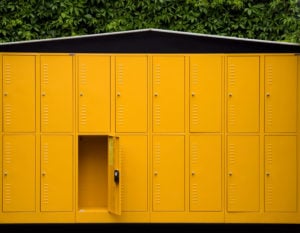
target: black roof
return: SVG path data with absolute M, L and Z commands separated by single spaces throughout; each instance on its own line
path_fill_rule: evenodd
M 238 38 L 234 37 L 210 35 L 204 34 L 155 29 L 143 29 L 141 30 L 136 30 L 97 34 L 49 39 L 33 40 L 14 42 L 0 43 L 0 52 L 27 52 L 68 53 L 300 53 L 300 44 L 292 43 Z

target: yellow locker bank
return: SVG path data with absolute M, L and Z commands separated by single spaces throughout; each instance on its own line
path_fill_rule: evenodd
M 0 164 L 0 223 L 118 223 L 122 222 L 141 223 L 300 223 L 300 117 L 299 113 L 300 107 L 300 44 L 244 39 L 153 29 L 146 29 L 93 35 L 0 44 L 1 135 Z

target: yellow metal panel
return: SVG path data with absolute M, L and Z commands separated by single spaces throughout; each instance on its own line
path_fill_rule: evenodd
M 266 136 L 265 139 L 265 211 L 278 211 L 282 212 L 295 211 L 297 210 L 297 173 L 296 136 Z
M 34 132 L 35 128 L 35 56 L 28 56 L 16 55 L 14 56 L 3 56 L 3 108 L 4 132 Z
M 206 55 L 200 56 L 191 56 L 190 59 L 190 132 L 221 132 L 221 114 L 222 100 L 221 96 L 222 92 L 222 58 L 220 55 L 216 56 Z
M 259 57 L 250 56 L 248 57 L 228 57 L 228 62 L 227 77 L 228 75 L 227 85 L 228 91 L 227 96 L 228 132 L 258 132 L 259 128 Z
M 184 56 L 153 56 L 153 91 L 152 95 L 153 101 L 153 132 L 184 132 L 184 96 L 185 84 L 184 80 L 185 76 L 185 71 Z
M 4 135 L 3 138 L 3 212 L 29 211 L 35 211 L 35 135 Z
M 1 176 L 0 181 L 0 188 L 2 191 L 0 191 L 0 213 L 3 211 L 3 189 L 4 191 L 3 186 L 4 188 L 3 183 L 3 177 L 4 173 L 3 175 L 4 170 L 3 163 L 4 158 L 3 149 L 4 149 L 3 144 L 3 135 L 1 132 L 0 137 L 0 172 Z M 1 59 L 1 54 L 0 56 L 0 61 Z M 1 68 L 1 64 L 0 66 Z
M 78 55 L 78 71 L 79 93 L 79 132 L 110 132 L 110 56 L 98 56 L 92 55 L 88 56 Z
M 185 188 L 184 181 L 184 136 L 171 136 L 153 136 L 153 204 L 153 211 L 184 211 L 185 209 L 184 186 Z
M 147 154 L 147 136 L 140 136 L 130 135 L 126 136 L 120 136 L 120 152 L 122 171 L 122 188 L 122 211 L 147 211 L 147 196 L 148 192 L 147 189 L 148 185 L 147 174 L 148 163 Z
M 41 211 L 73 211 L 73 175 L 74 177 L 73 168 L 73 137 L 70 135 L 42 135 L 41 138 Z
M 62 56 L 60 55 L 54 56 L 48 55 L 50 56 L 41 56 L 41 126 L 42 132 L 71 132 L 73 128 L 73 95 L 72 56 Z
M 121 199 L 121 192 L 122 182 L 123 182 L 120 176 L 121 172 L 121 162 L 119 156 L 119 137 L 108 136 L 108 141 L 108 211 L 113 214 L 120 215 L 121 215 L 121 206 L 122 208 Z
M 136 56 L 128 57 L 120 56 L 116 58 L 116 132 L 146 132 L 147 130 L 147 62 L 147 56 Z
M 190 211 L 221 211 L 222 205 L 222 168 L 221 151 L 222 153 L 221 135 L 203 135 L 199 136 L 190 136 Z
M 227 173 L 228 177 L 227 182 L 227 207 L 229 212 L 242 212 L 259 211 L 259 165 L 259 136 L 228 136 L 227 159 Z
M 296 132 L 297 93 L 297 56 L 266 56 L 265 59 L 265 128 L 266 132 Z

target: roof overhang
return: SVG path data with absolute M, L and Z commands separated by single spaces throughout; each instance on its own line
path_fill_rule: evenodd
M 139 30 L 135 30 L 77 36 L 25 41 L 0 43 L 0 52 L 47 52 L 54 53 L 58 52 L 71 53 L 300 53 L 300 44 L 292 43 L 250 39 L 196 33 L 157 29 L 143 29 Z

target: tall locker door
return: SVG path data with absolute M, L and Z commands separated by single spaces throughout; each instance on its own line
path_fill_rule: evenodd
M 296 132 L 296 123 L 297 101 L 297 56 L 266 56 L 265 59 L 265 132 Z
M 191 56 L 190 59 L 190 132 L 221 132 L 221 114 L 222 100 L 221 96 L 222 92 L 222 56 L 210 56 L 205 55 L 201 56 Z
M 35 60 L 35 56 L 13 56 L 7 55 L 9 56 L 3 56 L 3 114 L 4 132 L 34 132 L 35 130 Z
M 147 143 L 147 136 L 126 135 L 121 137 L 120 138 L 120 152 L 122 172 L 121 176 L 122 182 L 122 188 L 121 186 L 122 194 L 122 201 L 121 199 L 122 207 L 122 211 L 147 211 L 148 191 L 147 187 L 148 182 L 147 177 L 148 172 Z
M 227 172 L 228 176 L 227 183 L 227 207 L 229 212 L 243 212 L 258 211 L 259 209 L 259 149 L 259 136 L 228 136 L 227 159 Z
M 71 132 L 73 128 L 73 85 L 72 56 L 64 56 L 60 55 L 54 56 L 50 55 L 48 56 L 41 56 L 41 128 L 42 132 Z
M 201 135 L 196 136 L 190 136 L 190 211 L 221 211 L 222 205 L 222 159 L 221 155 L 222 151 L 221 140 L 221 135 Z
M 31 211 L 35 211 L 35 165 L 35 135 L 4 135 L 3 138 L 3 207 L 3 211 L 6 212 Z
M 259 57 L 252 56 L 244 57 L 228 57 L 228 65 L 227 74 L 228 78 L 227 83 L 227 87 L 228 91 L 227 96 L 227 105 L 228 123 L 227 127 L 229 132 L 258 132 L 259 128 Z
M 147 56 L 120 56 L 116 58 L 116 132 L 146 132 L 147 130 L 147 61 Z
M 82 56 L 78 56 L 79 94 L 79 132 L 110 132 L 110 64 L 110 56 L 97 56 L 92 55 L 88 56 Z
M 119 137 L 108 136 L 108 141 L 108 212 L 112 214 L 119 215 L 121 215 L 122 211 L 121 194 L 121 187 L 123 187 L 122 183 L 123 183 L 122 179 L 120 178 L 120 174 L 122 174 L 121 163 L 119 155 Z
M 185 65 L 183 56 L 163 56 L 165 57 L 158 56 L 154 56 L 153 59 L 153 128 L 153 132 L 184 132 L 184 104 L 185 74 Z
M 184 143 L 184 136 L 171 136 L 153 136 L 153 194 L 152 198 L 153 202 L 153 211 L 184 211 Z
M 73 211 L 73 175 L 74 177 L 73 168 L 73 137 L 70 135 L 42 135 L 41 138 L 41 211 Z
M 286 212 L 297 211 L 297 173 L 296 136 L 265 136 L 265 210 L 268 211 Z

